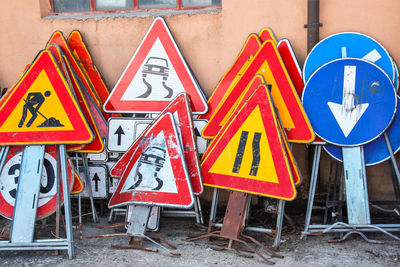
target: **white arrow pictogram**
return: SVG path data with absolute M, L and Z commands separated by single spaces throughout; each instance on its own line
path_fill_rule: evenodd
M 366 103 L 360 104 L 355 104 L 356 97 L 355 92 L 356 66 L 344 66 L 344 74 L 343 91 L 342 104 L 331 102 L 327 103 L 329 107 L 340 127 L 342 131 L 346 138 L 350 133 L 361 117 L 370 104 Z

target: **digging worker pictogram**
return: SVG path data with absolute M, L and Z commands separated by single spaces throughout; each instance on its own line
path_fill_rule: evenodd
M 60 127 L 64 126 L 59 121 L 52 117 L 48 118 L 42 114 L 39 110 L 40 108 L 43 104 L 46 99 L 45 97 L 49 97 L 52 93 L 49 91 L 45 91 L 44 95 L 40 92 L 33 92 L 29 93 L 26 99 L 24 99 L 25 103 L 23 107 L 23 110 L 21 119 L 18 125 L 19 128 L 22 128 L 27 117 L 28 111 L 28 109 L 32 116 L 26 125 L 26 127 L 30 127 L 32 124 L 36 119 L 39 113 L 42 117 L 46 120 L 40 125 L 36 127 Z

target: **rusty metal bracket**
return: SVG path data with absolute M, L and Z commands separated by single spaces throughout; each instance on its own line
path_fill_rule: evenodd
M 304 28 L 315 28 L 322 27 L 323 25 L 323 23 L 311 23 L 309 24 L 304 24 Z
M 214 238 L 220 240 L 225 240 L 225 242 L 219 242 L 209 241 L 211 244 L 219 246 L 227 246 L 224 248 L 219 247 L 212 249 L 221 250 L 227 250 L 234 251 L 237 255 L 245 257 L 252 257 L 252 255 L 244 254 L 240 250 L 256 254 L 268 264 L 275 264 L 250 245 L 250 243 L 254 243 L 255 245 L 260 247 L 272 257 L 282 258 L 284 257 L 276 253 L 265 246 L 254 238 L 243 234 L 246 222 L 246 216 L 248 208 L 248 204 L 249 194 L 239 192 L 231 191 L 230 194 L 227 207 L 224 218 L 223 224 L 221 230 L 215 231 L 211 231 L 213 224 L 210 220 L 209 230 L 208 232 L 197 236 L 187 238 L 185 241 L 194 241 L 209 238 Z M 237 247 L 234 241 L 245 248 L 245 249 Z

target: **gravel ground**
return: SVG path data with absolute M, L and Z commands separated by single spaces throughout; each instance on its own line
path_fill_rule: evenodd
M 147 266 L 204 266 L 265 266 L 264 262 L 256 255 L 252 258 L 241 257 L 231 251 L 219 251 L 213 250 L 206 240 L 191 242 L 183 241 L 189 236 L 200 234 L 204 231 L 204 228 L 197 226 L 192 218 L 162 218 L 159 233 L 170 242 L 177 246 L 177 251 L 182 255 L 177 257 L 170 256 L 167 252 L 161 250 L 157 253 L 137 250 L 122 250 L 109 248 L 113 245 L 128 245 L 129 237 L 118 237 L 98 239 L 85 239 L 79 240 L 79 232 L 74 230 L 75 257 L 70 261 L 67 254 L 64 250 L 59 256 L 55 256 L 53 251 L 6 251 L 0 252 L 1 266 Z M 305 240 L 300 240 L 299 231 L 289 234 L 284 234 L 284 241 L 281 245 L 279 253 L 285 258 L 269 258 L 278 266 L 382 266 L 400 266 L 400 242 L 378 233 L 369 233 L 368 237 L 386 242 L 382 244 L 372 244 L 365 242 L 359 235 L 352 235 L 343 243 L 328 243 L 334 236 L 309 237 Z M 84 236 L 88 236 L 101 234 L 114 233 L 114 229 L 97 229 L 95 224 L 86 219 L 82 230 Z M 265 245 L 270 247 L 274 241 L 269 235 L 250 233 Z M 53 230 L 54 226 L 38 224 L 37 228 L 39 235 Z M 145 248 L 157 248 L 153 243 L 144 242 Z M 102 216 L 99 225 L 107 225 L 107 218 Z M 8 220 L 0 220 L 1 227 L 9 225 Z M 121 226 L 119 230 L 125 230 Z M 262 253 L 268 257 L 267 253 Z

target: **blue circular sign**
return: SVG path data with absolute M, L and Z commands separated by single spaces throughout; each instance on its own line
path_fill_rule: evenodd
M 328 62 L 339 58 L 346 57 L 365 59 L 378 65 L 389 77 L 393 83 L 395 78 L 394 69 L 391 58 L 389 54 L 382 45 L 372 38 L 364 34 L 352 32 L 344 32 L 332 35 L 324 39 L 317 43 L 308 55 L 304 64 L 303 71 L 303 81 L 306 82 L 314 71 L 321 66 Z M 345 51 L 346 55 L 343 56 L 342 47 L 345 47 Z
M 366 166 L 370 166 L 381 163 L 389 158 L 390 154 L 386 143 L 385 138 L 382 134 L 380 137 L 371 142 L 364 145 L 364 157 Z M 386 132 L 387 132 L 394 153 L 398 152 L 400 148 L 400 109 L 398 104 L 397 106 L 396 113 L 393 120 L 390 125 Z M 342 152 L 342 148 L 338 146 L 328 144 L 324 146 L 325 151 L 331 156 L 337 160 L 342 161 L 343 159 Z M 399 96 L 398 99 L 399 102 Z
M 386 75 L 384 71 L 374 64 L 365 60 L 353 58 L 342 58 L 330 62 L 317 69 L 311 76 L 305 86 L 302 97 L 303 106 L 309 118 L 315 132 L 319 137 L 329 143 L 341 146 L 357 146 L 370 142 L 380 136 L 384 130 L 388 127 L 394 115 L 396 107 L 397 101 L 395 90 L 390 78 Z

